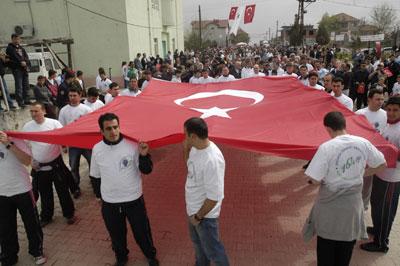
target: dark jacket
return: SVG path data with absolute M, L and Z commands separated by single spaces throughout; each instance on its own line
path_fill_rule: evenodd
M 68 94 L 70 86 L 71 85 L 67 84 L 65 81 L 58 87 L 58 91 L 56 101 L 57 107 L 60 109 L 66 105 L 67 105 L 69 101 Z
M 10 57 L 9 67 L 14 70 L 16 69 L 23 70 L 27 70 L 27 68 L 31 66 L 30 65 L 29 58 L 25 50 L 22 46 L 19 45 L 17 46 L 12 43 L 9 43 L 6 50 L 6 54 Z M 22 67 L 21 64 L 22 61 L 26 61 L 27 67 Z

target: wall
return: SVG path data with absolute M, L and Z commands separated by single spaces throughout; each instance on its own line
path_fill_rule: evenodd
M 30 0 L 0 0 L 0 43 L 9 43 L 11 33 L 14 32 L 14 25 L 34 25 L 35 31 L 35 39 L 66 37 L 71 37 L 75 40 L 72 49 L 73 68 L 83 70 L 87 86 L 94 84 L 98 67 L 102 66 L 107 71 L 111 67 L 113 77 L 120 77 L 120 70 L 121 62 L 133 60 L 138 52 L 144 52 L 155 55 L 154 46 L 154 37 L 158 40 L 157 50 L 162 57 L 162 40 L 166 40 L 168 50 L 173 50 L 173 39 L 175 39 L 175 47 L 183 51 L 183 33 L 182 0 L 149 0 Z M 53 45 L 52 48 L 57 52 L 61 52 L 62 59 L 67 63 L 66 45 Z M 168 25 L 163 25 L 162 10 L 164 5 L 166 14 L 175 17 L 171 19 L 163 18 Z M 151 28 L 150 32 L 151 40 L 149 38 L 149 21 Z

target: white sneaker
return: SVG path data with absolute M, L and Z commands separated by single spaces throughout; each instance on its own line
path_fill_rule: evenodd
M 46 263 L 47 262 L 47 258 L 43 255 L 41 256 L 35 257 L 34 260 L 36 265 L 41 265 Z

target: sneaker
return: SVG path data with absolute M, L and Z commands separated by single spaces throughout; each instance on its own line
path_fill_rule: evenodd
M 149 266 L 159 266 L 159 262 L 157 258 L 151 258 L 153 259 L 148 259 Z
M 78 199 L 81 195 L 81 193 L 80 189 L 77 189 L 73 194 L 74 199 Z
M 71 225 L 75 223 L 77 221 L 77 217 L 76 216 L 72 216 L 74 217 L 67 218 L 67 224 Z
M 16 110 L 19 108 L 13 105 L 12 104 L 9 108 L 11 109 L 9 110 Z
M 387 253 L 389 249 L 388 247 L 382 247 L 373 242 L 368 242 L 370 243 L 365 243 L 360 245 L 360 248 L 363 250 L 370 252 L 378 252 Z
M 41 265 L 46 263 L 47 262 L 47 258 L 43 255 L 36 257 L 34 259 L 36 265 Z
M 367 233 L 370 235 L 374 235 L 375 233 L 374 228 L 371 226 L 367 226 Z
M 40 220 L 40 226 L 43 228 L 52 222 L 52 219 L 48 220 Z

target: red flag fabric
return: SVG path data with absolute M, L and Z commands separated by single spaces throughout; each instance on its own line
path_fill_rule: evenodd
M 244 24 L 251 23 L 254 17 L 255 11 L 255 7 L 256 5 L 254 4 L 252 5 L 247 5 L 245 11 L 244 20 Z
M 113 112 L 120 117 L 121 132 L 129 139 L 147 141 L 152 148 L 180 142 L 184 139 L 183 124 L 186 119 L 195 116 L 203 117 L 209 125 L 209 137 L 216 142 L 247 150 L 267 153 L 290 158 L 311 159 L 319 145 L 330 138 L 323 125 L 323 118 L 326 113 L 335 110 L 341 111 L 346 116 L 348 133 L 368 139 L 383 152 L 389 165 L 395 166 L 397 155 L 397 149 L 389 143 L 371 127 L 365 117 L 357 115 L 346 108 L 329 94 L 303 85 L 294 77 L 255 77 L 230 82 L 201 84 L 175 83 L 153 79 L 144 91 L 139 97 L 119 96 L 106 106 L 77 120 L 61 129 L 38 133 L 8 132 L 11 136 L 32 140 L 78 147 L 90 148 L 102 138 L 97 121 L 100 115 L 107 112 Z
M 234 20 L 236 18 L 236 14 L 238 7 L 231 7 L 229 15 L 229 20 Z

